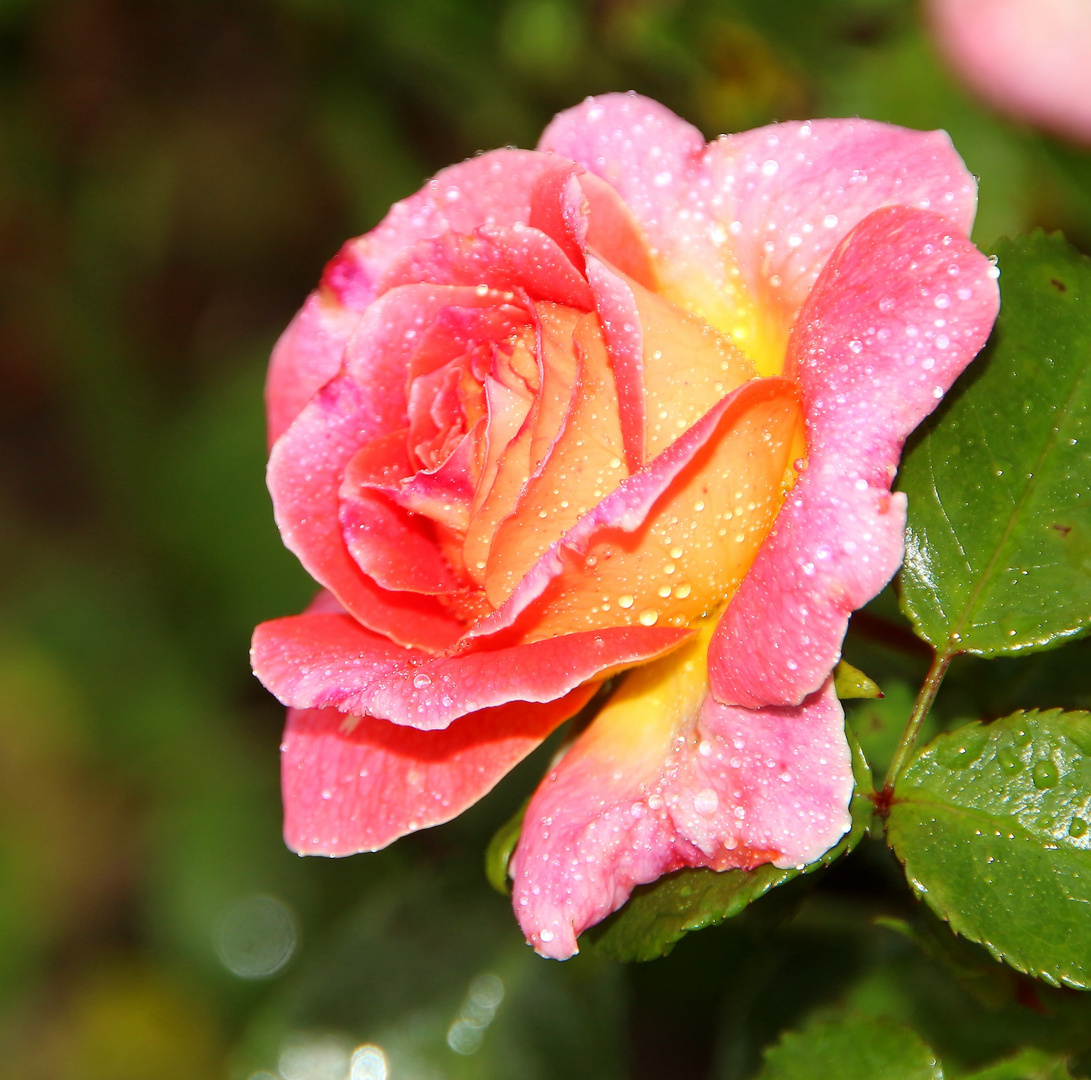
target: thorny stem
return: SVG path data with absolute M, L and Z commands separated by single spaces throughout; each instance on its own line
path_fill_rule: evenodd
M 906 764 L 916 744 L 923 722 L 931 709 L 953 655 L 950 651 L 936 652 L 926 678 L 919 691 L 912 711 L 890 764 L 879 799 L 881 807 L 889 808 L 895 782 Z

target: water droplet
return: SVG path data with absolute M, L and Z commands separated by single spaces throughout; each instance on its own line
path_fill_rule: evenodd
M 687 583 L 683 583 L 674 588 L 674 596 L 679 599 L 685 599 L 691 594 L 691 586 Z
M 659 587 L 657 591 L 660 598 L 666 599 L 670 597 L 672 591 L 671 586 L 663 584 Z
M 697 813 L 707 816 L 715 813 L 718 807 L 718 795 L 712 788 L 707 788 L 699 791 L 694 800 L 694 807 Z
M 426 673 L 419 673 L 414 676 L 413 683 L 414 687 L 418 689 L 423 689 L 431 685 L 432 680 Z
M 634 597 L 629 594 L 624 594 L 618 597 L 618 603 L 621 608 L 628 609 L 632 607 L 634 603 Z
M 639 622 L 643 625 L 647 627 L 653 626 L 658 621 L 658 612 L 652 609 L 649 609 L 642 612 L 639 617 Z
M 1017 746 L 1022 747 L 1029 745 L 1032 740 L 1030 732 L 1024 729 L 1020 729 L 1013 734 L 1013 741 Z
M 672 559 L 678 559 L 682 557 L 683 553 L 683 548 L 679 546 L 675 546 L 670 549 L 669 553 Z
M 1015 750 L 1007 746 L 1002 746 L 997 752 L 997 760 L 1002 771 L 1010 775 L 1018 774 L 1023 767 L 1023 762 Z
M 1071 821 L 1068 831 L 1069 836 L 1075 838 L 1081 838 L 1088 832 L 1088 823 L 1080 817 L 1076 816 Z
M 1035 763 L 1032 773 L 1033 783 L 1038 789 L 1045 789 L 1054 787 L 1058 781 L 1059 777 L 1057 766 L 1050 759 L 1042 759 Z
M 552 931 L 548 929 L 543 929 L 540 933 L 540 938 L 543 942 L 548 943 L 554 939 L 554 935 Z

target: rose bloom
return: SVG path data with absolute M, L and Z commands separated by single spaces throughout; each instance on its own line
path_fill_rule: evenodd
M 1080 142 L 1091 142 L 1091 3 L 1087 0 L 929 0 L 927 11 L 936 40 L 952 67 L 979 96 L 1002 111 Z
M 849 614 L 883 588 L 902 560 L 905 496 L 889 492 L 903 442 L 984 343 L 998 308 L 996 272 L 967 239 L 977 188 L 946 137 L 857 120 L 786 123 L 705 143 L 699 132 L 656 103 L 634 95 L 606 95 L 558 115 L 535 151 L 497 150 L 445 170 L 339 253 L 275 348 L 266 387 L 271 449 L 268 480 L 282 537 L 323 589 L 306 613 L 259 625 L 252 648 L 255 673 L 290 708 L 282 755 L 287 844 L 301 853 L 336 855 L 381 848 L 403 834 L 448 820 L 473 803 L 612 677 L 634 668 L 552 766 L 530 802 L 510 868 L 516 917 L 537 951 L 561 959 L 577 951 L 576 935 L 623 904 L 635 886 L 682 867 L 799 866 L 817 858 L 845 833 L 853 784 L 843 714 L 831 684 Z

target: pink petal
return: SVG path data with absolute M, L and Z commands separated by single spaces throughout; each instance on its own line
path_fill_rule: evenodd
M 314 393 L 339 372 L 345 345 L 360 316 L 360 312 L 343 306 L 330 291 L 320 289 L 311 294 L 279 339 L 273 350 L 265 388 L 268 440 L 270 447 L 288 427 Z
M 463 551 L 466 573 L 479 585 L 484 585 L 490 551 L 498 526 L 514 509 L 531 475 L 537 471 L 555 441 L 571 402 L 577 364 L 572 335 L 582 315 L 577 309 L 542 303 L 534 308 L 538 319 L 536 355 L 539 389 L 526 422 L 504 451 L 502 463 L 490 480 L 479 486 L 473 518 L 466 533 Z
M 877 594 L 897 569 L 903 554 L 905 496 L 889 493 L 904 439 L 935 406 L 987 339 L 1000 304 L 994 272 L 983 255 L 943 217 L 931 212 L 893 206 L 873 213 L 860 224 L 827 265 L 799 317 L 787 361 L 802 383 L 808 428 L 808 466 L 787 499 L 770 536 L 720 623 L 709 657 L 714 694 L 723 702 L 754 707 L 772 704 L 797 704 L 822 685 L 838 657 L 849 614 Z
M 617 389 L 619 412 L 628 468 L 634 473 L 643 467 L 645 460 L 645 405 L 643 335 L 635 298 L 626 281 L 593 255 L 588 255 L 586 261 L 588 279 L 595 296 L 595 304 L 602 326 L 602 333 L 609 355 Z
M 885 205 L 902 204 L 936 209 L 968 232 L 976 204 L 976 185 L 943 132 L 923 133 L 863 120 L 827 120 L 776 125 L 718 139 L 705 148 L 698 132 L 658 104 L 634 95 L 608 95 L 587 101 L 557 117 L 543 135 L 539 148 L 565 154 L 614 186 L 632 210 L 653 252 L 665 296 L 697 313 L 745 349 L 762 374 L 779 374 L 788 331 L 816 276 L 835 247 L 866 214 Z
M 694 176 L 706 143 L 700 132 L 655 101 L 633 94 L 610 94 L 590 99 L 558 115 L 544 130 L 538 147 L 578 162 L 611 185 L 619 194 L 643 230 L 652 249 L 661 249 L 676 227 L 686 184 Z
M 551 163 L 547 157 L 534 151 L 496 150 L 441 171 L 417 193 L 394 205 L 380 224 L 369 233 L 346 243 L 325 269 L 321 283 L 277 343 L 267 379 L 266 392 L 270 446 L 282 434 L 309 398 L 340 370 L 343 348 L 360 315 L 378 295 L 380 280 L 395 260 L 420 241 L 441 236 L 444 232 L 469 233 L 482 226 L 504 229 L 529 221 L 531 190 L 540 171 Z
M 351 613 L 376 632 L 388 634 L 396 642 L 441 652 L 461 634 L 461 625 L 431 597 L 385 590 L 363 572 L 348 552 L 340 522 L 339 490 L 348 462 L 374 434 L 373 396 L 350 377 L 343 376 L 332 381 L 314 396 L 274 447 L 269 461 L 268 482 L 282 539 L 319 583 L 331 590 Z
M 444 731 L 423 732 L 370 717 L 350 717 L 335 709 L 290 710 L 281 753 L 285 843 L 297 853 L 337 856 L 381 849 L 404 834 L 451 820 L 483 796 L 562 722 L 579 711 L 594 693 L 598 685 L 592 682 L 551 703 L 535 704 L 516 702 L 483 710 L 456 720 Z
M 954 70 L 985 100 L 1005 112 L 1083 142 L 1091 142 L 1091 8 L 1085 0 L 931 0 L 926 6 L 937 40 Z
M 850 119 L 777 124 L 724 138 L 709 145 L 704 164 L 714 189 L 732 192 L 718 218 L 728 228 L 730 247 L 745 284 L 755 297 L 767 295 L 794 315 L 805 300 L 822 267 L 841 240 L 870 213 L 884 206 L 901 205 L 937 211 L 968 234 L 976 211 L 976 184 L 944 131 L 922 132 L 866 120 Z
M 544 702 L 558 699 L 588 680 L 606 678 L 609 674 L 667 652 L 692 635 L 690 631 L 655 628 L 620 628 L 570 635 L 536 643 L 437 657 L 418 649 L 406 649 L 360 625 L 348 615 L 304 614 L 263 623 L 255 630 L 251 653 L 253 670 L 266 687 L 286 705 L 304 709 L 333 707 L 354 715 L 367 715 L 428 731 L 445 728 L 461 715 L 513 701 Z
M 366 444 L 355 454 L 346 467 L 339 493 L 339 520 L 346 547 L 359 568 L 384 589 L 435 594 L 453 593 L 460 584 L 438 548 L 431 522 L 410 513 L 391 499 L 384 489 L 413 474 L 406 449 L 407 432 L 403 429 Z
M 800 707 L 751 710 L 721 706 L 707 693 L 703 678 L 678 669 L 688 663 L 700 666 L 700 647 L 695 644 L 630 675 L 619 691 L 543 781 L 528 807 L 512 865 L 514 910 L 528 940 L 541 954 L 563 960 L 578 951 L 576 936 L 625 903 L 634 888 L 682 867 L 751 868 L 770 861 L 781 867 L 801 866 L 819 857 L 847 831 L 853 780 L 842 711 L 830 684 Z
M 360 309 L 374 299 L 378 282 L 396 258 L 418 241 L 436 237 L 450 231 L 467 235 L 482 226 L 510 227 L 529 220 L 531 191 L 540 172 L 551 163 L 547 157 L 531 151 L 505 149 L 493 151 L 440 171 L 418 192 L 394 205 L 380 224 L 364 236 L 348 242 L 327 270 L 326 280 L 342 300 Z
M 385 272 L 382 288 L 421 282 L 461 285 L 485 284 L 497 290 L 521 289 L 533 300 L 558 303 L 588 311 L 592 309 L 592 299 L 586 282 L 554 240 L 535 228 L 522 226 L 513 228 L 479 228 L 469 236 L 451 233 L 418 243 L 405 250 Z

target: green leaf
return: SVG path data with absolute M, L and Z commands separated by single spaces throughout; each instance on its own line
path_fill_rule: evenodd
M 1072 1076 L 1067 1067 L 1066 1059 L 1035 1049 L 1027 1049 L 1013 1057 L 987 1067 L 964 1078 L 964 1080 L 1072 1080 Z
M 765 1064 L 757 1080 L 926 1080 L 942 1080 L 943 1072 L 935 1055 L 915 1033 L 888 1019 L 850 1016 L 844 1019 L 811 1023 L 801 1031 L 786 1033 L 777 1044 L 766 1052 Z
M 853 849 L 866 832 L 874 810 L 871 773 L 853 734 L 848 733 L 855 783 L 850 809 L 853 822 L 848 833 L 819 859 L 801 869 L 780 869 L 768 863 L 753 870 L 731 870 L 719 872 L 704 868 L 681 870 L 635 890 L 626 905 L 604 922 L 583 935 L 583 939 L 591 941 L 596 952 L 620 961 L 644 961 L 666 955 L 683 936 L 733 917 L 771 889 L 803 874 L 811 873 Z
M 879 699 L 883 697 L 883 693 L 877 684 L 861 671 L 842 659 L 837 665 L 834 672 L 834 683 L 835 691 L 839 699 Z
M 495 833 L 488 844 L 485 854 L 485 875 L 491 886 L 503 895 L 509 895 L 511 891 L 508 870 L 510 860 L 518 841 L 524 816 L 530 801 L 528 797 L 518 809 Z
M 1037 233 L 998 243 L 1003 305 L 992 342 L 924 430 L 903 464 L 898 486 L 910 497 L 905 562 L 902 572 L 902 605 L 920 634 L 941 651 L 970 652 L 988 656 L 1044 647 L 1087 631 L 1091 619 L 1091 432 L 1087 414 L 1091 400 L 1091 260 L 1071 248 L 1060 234 Z
M 913 760 L 897 782 L 887 824 L 888 839 L 900 859 L 915 890 L 957 932 L 986 946 L 996 957 L 1029 974 L 1082 989 L 1091 983 L 1091 713 L 1052 711 L 1019 712 L 986 726 L 976 722 L 938 737 Z

